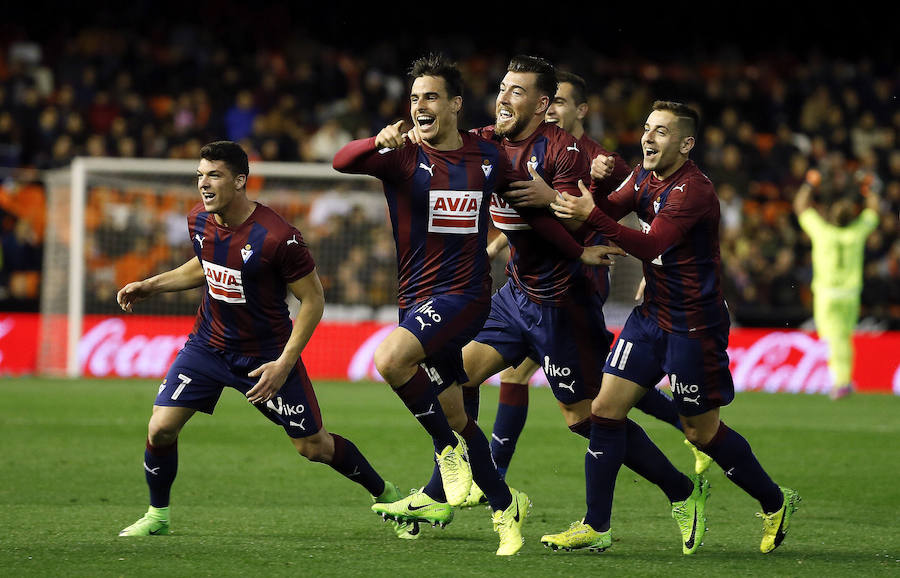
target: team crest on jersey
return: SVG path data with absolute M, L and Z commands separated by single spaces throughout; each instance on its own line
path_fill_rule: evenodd
M 478 218 L 481 206 L 482 192 L 476 191 L 430 190 L 429 195 L 429 209 L 428 232 L 440 233 L 463 234 L 478 233 Z
M 207 283 L 209 295 L 213 298 L 222 301 L 230 303 L 246 303 L 242 280 L 241 271 L 222 266 L 205 260 L 202 261 Z
M 533 155 L 527 163 L 526 163 L 528 167 L 534 170 L 537 170 L 538 162 L 537 157 Z
M 660 208 L 661 202 L 661 196 L 656 198 L 653 202 L 653 208 L 655 213 L 658 213 Z
M 252 248 L 250 244 L 246 244 L 241 250 L 241 255 L 244 263 L 246 263 L 251 256 L 252 256 L 253 252 Z
M 491 163 L 488 159 L 484 159 L 481 168 L 485 176 L 485 179 L 489 177 L 492 171 L 493 167 Z
M 491 197 L 490 210 L 490 214 L 493 222 L 496 227 L 501 230 L 526 230 L 531 228 L 527 223 L 511 205 L 497 193 L 493 193 Z

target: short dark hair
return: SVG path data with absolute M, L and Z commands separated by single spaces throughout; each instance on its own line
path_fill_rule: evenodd
M 700 122 L 700 117 L 698 112 L 693 108 L 685 104 L 678 102 L 657 100 L 652 107 L 652 111 L 669 111 L 677 117 L 680 131 L 683 136 L 690 136 L 695 137 L 698 133 Z
M 558 71 L 556 74 L 558 83 L 570 83 L 573 87 L 573 95 L 576 106 L 587 102 L 587 89 L 585 80 L 580 75 L 565 71 Z
M 424 76 L 428 76 L 439 77 L 444 79 L 448 97 L 453 98 L 457 96 L 462 96 L 463 88 L 462 76 L 455 62 L 450 61 L 441 53 L 431 53 L 415 60 L 412 64 L 408 74 L 411 79 L 415 79 Z
M 525 55 L 517 55 L 510 60 L 507 70 L 509 72 L 536 73 L 537 77 L 536 83 L 538 90 L 550 97 L 551 99 L 555 96 L 557 88 L 557 78 L 554 66 L 548 61 L 540 57 Z
M 249 163 L 248 156 L 240 145 L 231 141 L 217 141 L 206 144 L 202 147 L 200 153 L 200 158 L 212 161 L 223 161 L 233 175 L 249 175 Z

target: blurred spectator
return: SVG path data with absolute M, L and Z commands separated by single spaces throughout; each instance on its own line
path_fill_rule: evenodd
M 48 27 L 46 42 L 6 42 L 7 63 L 0 67 L 0 179 L 0 199 L 23 195 L 33 180 L 21 168 L 66 168 L 75 156 L 194 158 L 203 143 L 224 138 L 243 141 L 259 160 L 330 162 L 336 150 L 356 135 L 370 133 L 408 114 L 405 73 L 408 53 L 422 51 L 411 36 L 350 49 L 330 44 L 326 34 L 272 35 L 264 19 L 242 22 L 233 37 L 250 40 L 222 43 L 183 18 L 166 32 L 148 20 L 121 26 Z M 590 90 L 589 134 L 633 164 L 638 162 L 640 130 L 648 103 L 661 96 L 691 100 L 703 110 L 701 147 L 696 161 L 717 185 L 721 205 L 723 286 L 736 324 L 797 325 L 811 312 L 810 295 L 801 288 L 809 278 L 808 240 L 800 234 L 789 204 L 809 167 L 828 175 L 822 202 L 849 194 L 858 171 L 877 175 L 882 197 L 882 222 L 867 242 L 861 315 L 874 317 L 885 327 L 900 328 L 900 151 L 897 146 L 900 118 L 896 102 L 900 81 L 894 66 L 863 58 L 830 61 L 815 51 L 793 53 L 773 45 L 765 53 L 741 55 L 735 50 L 697 52 L 690 62 L 653 62 L 644 55 L 628 52 L 616 56 L 549 43 L 532 46 L 523 40 L 522 45 L 586 76 Z M 328 194 L 324 188 L 296 201 L 288 213 L 309 218 L 310 241 L 330 303 L 361 299 L 380 304 L 394 287 L 393 242 L 382 206 L 377 213 L 346 199 L 344 190 Z M 135 251 L 135 237 L 159 227 L 164 232 L 147 247 L 147 255 L 164 246 L 173 254 L 184 244 L 182 197 L 147 203 L 127 185 L 126 190 L 100 191 L 92 202 L 95 286 L 102 292 L 115 285 L 116 260 Z M 510 55 L 475 45 L 468 39 L 434 37 L 429 43 L 458 57 L 467 83 L 461 126 L 480 126 L 493 122 L 496 85 Z M 18 198 L 3 205 L 5 250 L 2 275 L 8 295 L 9 266 L 22 260 L 8 254 L 34 234 L 39 245 L 45 232 L 32 210 L 38 204 Z M 6 38 L 26 37 L 24 28 L 11 21 Z M 342 288 L 340 276 L 352 284 Z

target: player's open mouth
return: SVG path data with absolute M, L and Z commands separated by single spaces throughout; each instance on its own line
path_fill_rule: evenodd
M 209 192 L 202 192 L 202 197 L 204 201 L 209 201 L 216 197 L 215 193 Z
M 430 127 L 434 124 L 436 119 L 434 116 L 424 115 L 417 115 L 416 120 L 420 128 L 426 128 Z
M 508 120 L 513 118 L 513 112 L 507 109 L 501 108 L 497 112 L 497 121 L 503 121 Z
M 645 158 L 651 158 L 655 156 L 658 152 L 656 149 L 646 148 L 645 147 L 644 154 Z
M 545 121 L 548 123 L 552 123 L 555 124 L 559 122 L 559 119 L 555 117 L 546 117 Z

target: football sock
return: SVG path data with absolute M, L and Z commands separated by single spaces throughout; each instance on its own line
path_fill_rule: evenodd
M 429 481 L 424 487 L 422 491 L 432 499 L 443 503 L 447 501 L 443 486 L 442 479 L 439 468 L 435 461 L 432 476 Z
M 461 434 L 466 443 L 468 450 L 469 461 L 472 471 L 474 481 L 481 489 L 487 498 L 492 510 L 504 510 L 510 505 L 512 498 L 508 487 L 497 471 L 492 460 L 490 447 L 484 434 L 475 421 L 470 417 Z
M 639 410 L 662 421 L 670 424 L 678 429 L 684 431 L 679 417 L 677 407 L 673 399 L 661 391 L 652 386 L 648 391 L 635 406 Z
M 591 423 L 590 418 L 586 418 L 569 426 L 570 431 L 586 439 L 590 439 Z
M 529 389 L 528 384 L 521 384 L 502 382 L 500 386 L 500 397 L 490 442 L 490 450 L 500 477 L 504 479 L 516 447 L 517 441 L 524 427 L 527 417 Z
M 170 446 L 160 447 L 152 446 L 148 438 L 146 445 L 144 460 L 145 477 L 149 488 L 150 498 L 150 505 L 157 508 L 163 508 L 169 506 L 171 488 L 177 474 L 178 464 L 177 441 Z
M 711 457 L 723 470 L 729 479 L 750 495 L 759 501 L 764 512 L 769 513 L 777 511 L 783 505 L 783 495 L 778 485 L 774 483 L 762 467 L 753 453 L 749 443 L 740 434 L 726 426 L 724 422 L 720 422 L 718 430 L 710 443 L 699 448 Z
M 430 380 L 422 367 L 418 367 L 416 372 L 410 380 L 394 390 L 409 410 L 431 436 L 433 440 L 435 450 L 438 454 L 448 445 L 453 447 L 457 446 L 457 441 L 431 385 Z
M 356 446 L 350 441 L 337 434 L 331 433 L 334 440 L 334 454 L 331 461 L 328 465 L 333 469 L 350 480 L 361 485 L 374 496 L 380 496 L 384 490 L 385 482 L 369 463 Z
M 477 422 L 478 421 L 480 406 L 480 386 L 474 387 L 462 387 L 464 411 Z
M 609 530 L 614 489 L 617 474 L 623 462 L 626 448 L 626 421 L 602 418 L 592 415 L 589 447 L 585 457 L 585 468 L 587 507 L 584 523 L 589 524 L 595 531 L 602 532 Z
M 658 486 L 665 494 L 670 502 L 680 501 L 689 497 L 693 489 L 693 483 L 688 477 L 676 469 L 660 450 L 649 438 L 643 429 L 636 423 L 628 419 L 626 425 L 626 446 L 623 464 L 639 475 Z

